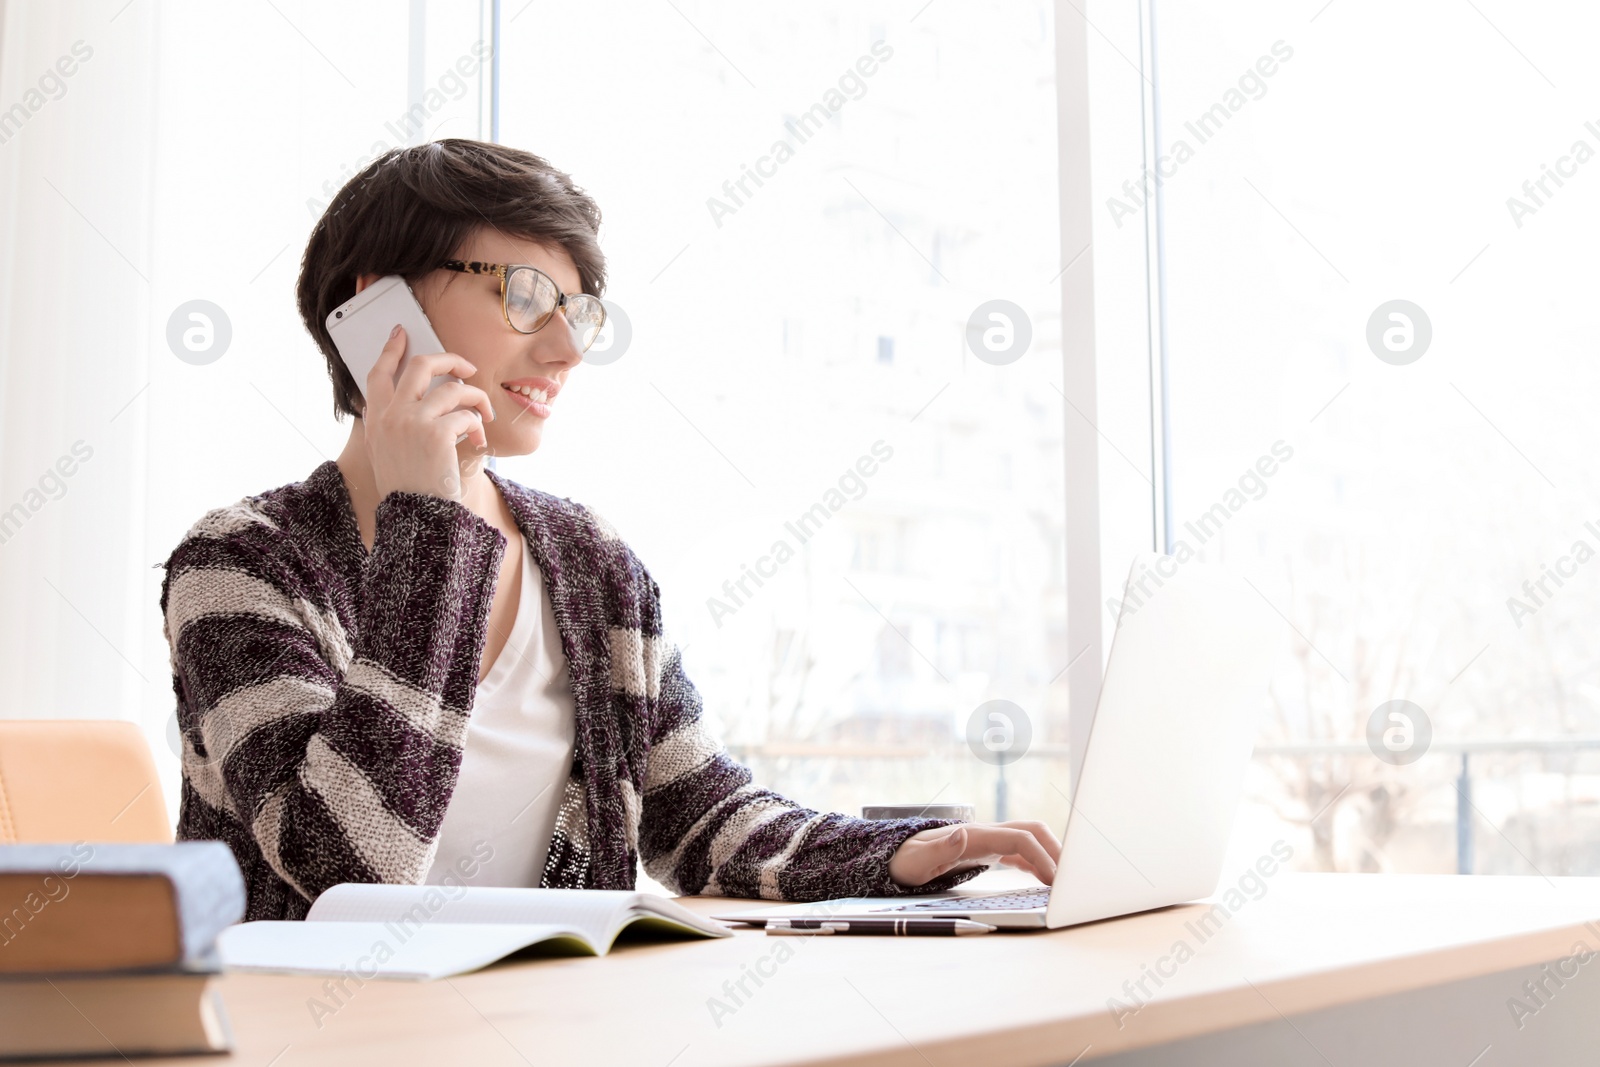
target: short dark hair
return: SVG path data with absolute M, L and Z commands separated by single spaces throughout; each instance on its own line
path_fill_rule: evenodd
M 562 248 L 574 260 L 584 293 L 604 295 L 605 263 L 597 238 L 601 215 L 597 204 L 567 174 L 529 152 L 497 144 L 453 138 L 387 151 L 350 180 L 336 195 L 312 231 L 301 264 L 296 296 L 302 320 L 324 355 L 333 385 L 335 416 L 360 415 L 362 393 L 340 357 L 325 324 L 327 315 L 355 295 L 359 274 L 400 275 L 414 283 L 454 255 L 465 240 L 480 226 Z

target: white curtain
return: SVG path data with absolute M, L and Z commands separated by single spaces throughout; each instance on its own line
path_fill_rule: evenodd
M 142 725 L 175 804 L 179 769 L 169 741 L 174 702 L 158 603 L 163 561 L 188 527 L 208 509 L 298 479 L 338 451 L 348 427 L 334 420 L 324 364 L 299 322 L 292 289 L 305 240 L 321 206 L 372 154 L 405 141 L 393 131 L 408 110 L 408 87 L 448 83 L 485 34 L 480 0 L 439 0 L 421 23 L 394 2 L 219 4 L 203 0 L 0 0 L 0 679 L 0 718 L 122 718 Z M 485 79 L 480 77 L 428 104 L 426 136 L 478 135 Z M 196 300 L 218 309 L 211 326 L 232 336 L 212 361 L 169 342 L 169 322 L 195 327 L 185 310 Z
M 0 542 L 0 713 L 8 717 L 103 717 L 138 719 L 171 689 L 150 644 L 154 581 L 146 542 L 151 308 L 151 179 L 153 136 L 154 8 L 136 3 L 111 20 L 115 8 L 7 1 L 0 26 Z

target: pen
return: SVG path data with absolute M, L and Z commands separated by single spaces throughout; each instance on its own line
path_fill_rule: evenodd
M 768 935 L 849 934 L 891 936 L 959 936 L 988 933 L 998 928 L 992 925 L 965 919 L 944 919 L 930 918 L 898 919 L 854 920 L 804 919 L 769 920 L 765 928 Z

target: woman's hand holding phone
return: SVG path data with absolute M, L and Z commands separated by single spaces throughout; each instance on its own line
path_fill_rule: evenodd
M 462 481 L 456 441 L 464 435 L 477 454 L 488 450 L 484 424 L 496 417 L 485 391 L 456 380 L 429 389 L 435 375 L 452 375 L 465 380 L 477 370 L 465 357 L 452 353 L 414 355 L 399 369 L 407 341 L 403 328 L 396 325 L 366 381 L 365 436 L 379 500 L 396 491 L 409 491 L 458 501 L 462 499 Z

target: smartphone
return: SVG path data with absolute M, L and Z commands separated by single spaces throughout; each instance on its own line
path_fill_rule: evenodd
M 445 352 L 432 326 L 409 286 L 401 276 L 391 275 L 380 279 L 328 314 L 325 324 L 344 363 L 352 375 L 364 398 L 367 379 L 397 323 L 405 329 L 407 345 L 400 364 L 402 370 L 408 357 Z M 444 382 L 460 380 L 450 375 L 440 375 L 431 380 L 430 390 Z

